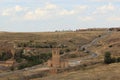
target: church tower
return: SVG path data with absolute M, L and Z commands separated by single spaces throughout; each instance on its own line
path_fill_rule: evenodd
M 13 46 L 11 50 L 12 55 L 12 59 L 14 59 L 16 50 L 16 44 L 14 43 L 13 42 Z
M 52 51 L 52 66 L 56 68 L 59 67 L 60 67 L 60 49 L 58 48 L 53 48 Z

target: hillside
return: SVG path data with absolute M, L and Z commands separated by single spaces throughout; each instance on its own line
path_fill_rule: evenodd
M 37 78 L 39 79 L 31 79 L 34 80 L 119 80 L 120 78 L 119 73 L 120 75 L 120 62 L 119 64 L 117 63 L 113 64 L 107 65 L 102 65 L 100 64 L 87 67 L 86 69 L 75 71 L 62 73 L 57 75 L 53 75 L 42 79 Z
M 41 79 L 37 78 L 39 79 L 32 79 L 35 80 L 114 80 L 112 79 L 117 80 L 119 80 L 120 78 L 119 76 L 120 72 L 120 63 L 116 63 L 107 65 L 106 66 L 103 62 L 105 52 L 110 52 L 112 55 L 112 57 L 119 57 L 120 55 L 120 49 L 119 51 L 120 45 L 120 41 L 119 36 L 120 38 L 120 33 L 118 32 L 112 32 L 112 33 L 99 41 L 94 45 L 88 48 L 90 51 L 95 52 L 96 52 L 98 56 L 96 57 L 98 58 L 90 59 L 89 59 L 83 62 L 83 63 L 88 66 L 81 69 L 79 66 L 79 69 L 81 70 L 73 71 L 75 70 L 68 72 L 70 71 L 62 73 L 55 75 L 49 76 Z
M 119 51 L 120 45 L 120 32 L 112 32 L 112 34 L 101 40 L 96 44 L 98 45 L 95 45 L 90 48 L 89 49 L 93 51 L 95 51 L 100 55 L 104 55 L 105 52 L 110 52 L 112 55 L 117 57 L 120 56 L 120 49 Z
M 83 46 L 81 45 L 88 43 L 100 35 L 105 33 L 105 31 L 83 31 L 79 32 L 49 32 L 33 33 L 10 33 L 8 32 L 0 33 L 0 44 L 1 44 L 7 47 L 9 44 L 6 43 L 8 42 L 12 42 L 16 44 L 27 43 L 32 42 L 33 46 L 34 44 L 38 44 L 42 47 L 38 48 L 42 51 L 41 52 L 49 51 L 47 52 L 51 51 L 48 49 L 52 46 L 56 47 L 57 46 L 62 46 L 64 47 L 64 51 L 68 50 L 70 51 L 77 50 L 75 49 L 79 46 Z M 42 49 L 45 48 L 47 49 L 44 51 L 40 49 Z
M 33 62 L 37 60 L 37 56 L 39 56 L 38 59 L 38 60 L 43 58 L 39 58 L 41 56 L 47 56 L 42 54 L 46 53 L 51 52 L 51 48 L 50 45 L 52 45 L 54 47 L 61 47 L 61 51 L 67 53 L 62 59 L 65 57 L 66 59 L 71 60 L 71 59 L 78 60 L 76 59 L 81 60 L 80 66 L 76 66 L 76 68 L 69 68 L 72 70 L 64 71 L 63 72 L 55 75 L 52 75 L 48 74 L 47 77 L 39 78 L 39 76 L 35 77 L 31 76 L 36 79 L 29 78 L 29 79 L 34 80 L 112 80 L 114 77 L 114 80 L 118 80 L 120 78 L 118 74 L 120 74 L 120 63 L 116 63 L 108 65 L 106 65 L 103 63 L 104 57 L 105 52 L 110 52 L 112 55 L 112 57 L 116 57 L 120 56 L 119 48 L 120 46 L 120 41 L 119 36 L 120 36 L 119 32 L 114 31 L 109 33 L 108 31 L 80 31 L 76 32 L 53 32 L 47 33 L 49 32 L 43 33 L 1 33 L 0 36 L 4 38 L 0 38 L 1 49 L 3 48 L 7 49 L 7 47 L 12 47 L 14 43 L 17 44 L 26 44 L 27 42 L 27 45 L 17 46 L 18 48 L 29 49 L 35 49 L 33 50 L 34 51 L 30 50 L 27 55 L 24 55 L 24 57 L 21 57 L 22 61 L 21 66 L 24 61 L 27 64 L 32 64 L 27 62 L 31 62 L 31 58 Z M 1 74 L 2 78 L 0 78 L 2 80 L 13 79 L 17 79 L 21 78 L 28 79 L 28 75 L 27 78 L 25 72 L 26 73 L 32 74 L 31 71 L 37 75 L 40 73 L 34 70 L 41 70 L 41 68 L 37 66 L 32 66 L 34 67 L 25 68 L 28 70 L 23 69 L 23 72 L 22 70 L 19 70 L 15 72 L 9 72 L 5 74 Z M 81 47 L 85 45 L 87 45 L 90 47 L 84 47 L 87 48 L 84 52 L 84 50 L 81 50 Z M 77 50 L 78 51 L 80 55 L 78 56 L 72 55 L 77 52 L 75 51 Z M 47 57 L 42 60 L 44 63 L 44 60 L 47 61 Z M 34 46 L 39 44 L 41 46 L 37 47 L 36 46 Z M 24 71 L 24 73 L 25 75 L 20 75 L 23 74 Z M 87 55 L 84 53 L 88 53 Z M 37 55 L 39 54 L 41 54 L 41 55 Z M 28 57 L 30 57 L 29 58 L 25 58 Z M 106 37 L 101 37 L 104 36 Z M 11 75 L 6 75 L 9 74 Z M 10 45 L 9 43 L 10 41 Z

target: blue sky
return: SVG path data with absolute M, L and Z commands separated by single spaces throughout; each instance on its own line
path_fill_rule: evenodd
M 4 31 L 23 32 L 42 32 L 46 31 L 65 30 L 73 30 L 83 28 L 95 28 L 100 27 L 98 28 L 109 27 L 119 27 L 120 25 L 120 0 L 0 0 L 0 31 Z

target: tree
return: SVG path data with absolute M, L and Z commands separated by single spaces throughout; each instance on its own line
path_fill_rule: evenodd
M 110 64 L 112 61 L 111 57 L 111 53 L 110 52 L 106 52 L 104 56 L 104 63 L 106 64 Z

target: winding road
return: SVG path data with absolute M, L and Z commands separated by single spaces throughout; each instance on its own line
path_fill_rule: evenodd
M 80 49 L 85 52 L 85 53 L 90 54 L 90 55 L 81 59 L 82 58 L 73 59 L 68 61 L 70 67 L 71 66 L 75 66 L 80 65 L 80 63 L 84 61 L 92 58 L 96 58 L 98 55 L 99 57 L 98 53 L 94 52 L 90 50 L 89 51 L 89 47 L 96 45 L 99 41 L 105 38 L 110 35 L 111 35 L 112 31 L 108 31 L 110 30 L 106 31 L 106 33 L 102 35 L 101 36 L 96 38 L 91 42 L 82 46 L 81 47 Z
M 82 50 L 87 53 L 88 53 L 92 55 L 88 58 L 94 58 L 98 56 L 98 53 L 92 51 L 88 49 L 88 48 L 92 46 L 97 45 L 97 41 L 98 42 L 103 39 L 110 35 L 111 35 L 112 31 L 109 31 L 109 29 L 106 33 L 95 39 L 90 43 L 82 46 L 81 49 Z M 88 59 L 87 57 L 86 59 Z

